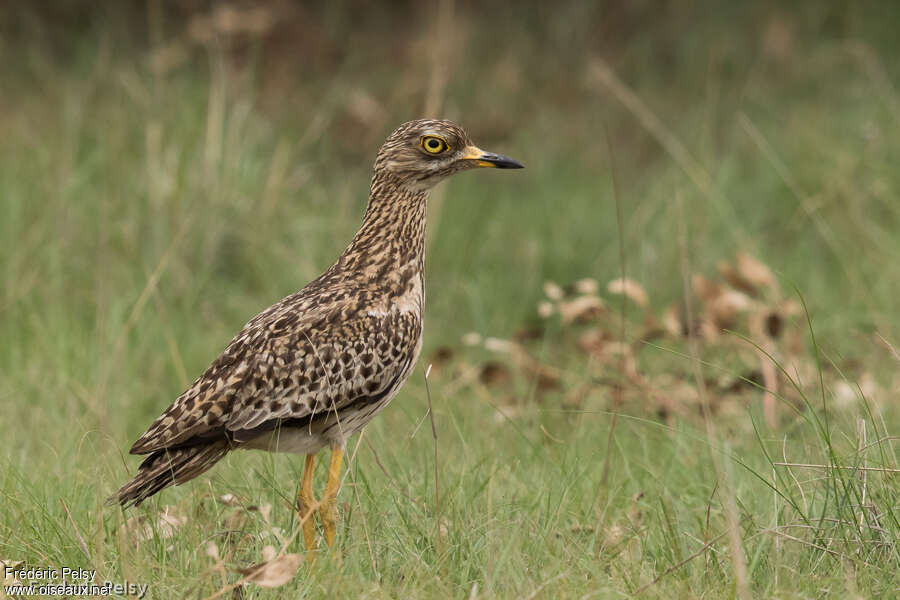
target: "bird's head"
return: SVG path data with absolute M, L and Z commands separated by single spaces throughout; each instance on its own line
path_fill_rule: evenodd
M 462 128 L 451 121 L 422 119 L 405 123 L 390 135 L 379 151 L 375 163 L 376 176 L 379 172 L 388 172 L 401 180 L 405 186 L 415 189 L 429 189 L 447 176 L 463 170 L 474 168 L 524 168 L 520 163 L 506 156 L 484 151 L 474 145 Z

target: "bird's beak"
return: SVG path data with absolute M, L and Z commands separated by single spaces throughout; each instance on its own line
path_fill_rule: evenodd
M 507 169 L 513 169 L 524 168 L 522 164 L 512 158 L 502 155 L 484 151 L 474 146 L 467 146 L 464 150 L 462 160 L 473 161 L 476 167 L 483 167 Z

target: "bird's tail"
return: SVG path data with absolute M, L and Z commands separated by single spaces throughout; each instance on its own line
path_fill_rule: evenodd
M 227 439 L 206 444 L 172 449 L 163 449 L 152 453 L 143 461 L 135 477 L 119 489 L 114 495 L 107 499 L 107 503 L 119 503 L 124 507 L 137 506 L 147 498 L 171 485 L 179 485 L 198 476 L 210 468 L 224 456 L 231 447 Z

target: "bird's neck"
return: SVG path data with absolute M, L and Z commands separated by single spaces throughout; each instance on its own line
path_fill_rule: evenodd
M 399 179 L 387 172 L 374 174 L 368 204 L 362 225 L 338 262 L 343 268 L 361 273 L 373 279 L 378 280 L 393 272 L 413 270 L 420 274 L 424 268 L 427 189 L 410 189 Z

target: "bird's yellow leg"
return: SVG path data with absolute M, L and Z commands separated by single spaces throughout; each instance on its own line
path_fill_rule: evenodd
M 316 502 L 313 496 L 313 490 L 312 486 L 315 462 L 315 454 L 307 454 L 306 458 L 305 469 L 301 483 L 297 501 L 299 517 L 302 525 L 306 550 L 309 554 L 316 549 L 316 534 L 314 518 L 314 513 L 316 506 Z
M 335 524 L 337 513 L 337 509 L 336 500 L 339 489 L 343 450 L 341 447 L 334 446 L 332 450 L 327 483 L 321 505 L 320 512 L 326 541 L 329 546 L 333 544 L 335 536 Z

